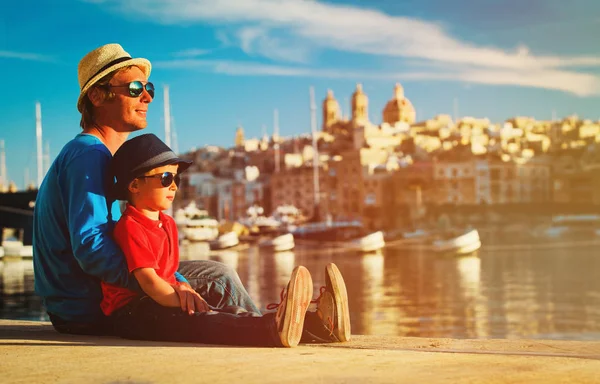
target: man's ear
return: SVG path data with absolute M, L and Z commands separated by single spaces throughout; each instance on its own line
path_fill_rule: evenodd
M 104 102 L 106 93 L 98 87 L 94 86 L 87 92 L 87 96 L 95 107 L 99 106 Z

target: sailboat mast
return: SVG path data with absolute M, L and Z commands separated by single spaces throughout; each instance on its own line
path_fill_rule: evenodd
M 8 184 L 7 179 L 8 181 L 6 166 L 6 160 L 5 153 L 4 140 L 0 138 L 0 189 L 8 186 Z
M 24 170 L 24 190 L 27 190 L 29 186 L 30 182 L 29 171 L 29 167 L 26 167 Z
M 458 120 L 459 116 L 458 118 L 458 99 L 455 97 L 453 101 L 453 111 L 454 123 L 456 124 Z
M 164 84 L 164 109 L 165 131 L 165 144 L 171 148 L 171 118 L 170 114 L 169 93 L 169 86 Z
M 44 145 L 43 162 L 43 169 L 44 175 L 47 174 L 50 166 L 50 144 L 47 140 Z
M 279 172 L 280 170 L 280 162 L 279 141 L 278 111 L 276 108 L 274 111 L 274 128 L 273 139 L 274 143 L 275 161 L 275 172 Z
M 314 93 L 314 89 L 311 85 L 310 90 L 310 99 L 311 121 L 312 144 L 313 146 L 313 173 L 314 195 L 314 199 L 315 207 L 318 207 L 320 203 L 319 178 L 319 169 L 318 171 L 319 163 L 319 158 L 317 142 L 317 134 L 316 127 L 317 123 L 316 116 L 316 106 Z
M 43 179 L 43 164 L 42 141 L 42 134 L 41 111 L 41 104 L 38 102 L 36 102 L 36 131 L 37 153 L 37 184 L 38 188 L 40 187 Z

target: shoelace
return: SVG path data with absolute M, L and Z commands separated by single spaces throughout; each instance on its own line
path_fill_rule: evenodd
M 278 303 L 271 303 L 267 305 L 266 309 L 269 310 L 273 310 L 278 308 L 283 302 L 285 297 L 284 293 L 286 289 L 287 288 L 283 288 L 280 293 L 280 302 Z
M 278 308 L 283 302 L 285 298 L 285 294 L 286 288 L 283 288 L 280 293 L 280 303 L 271 303 L 266 306 L 266 310 L 273 310 Z M 328 316 L 326 321 L 328 326 L 329 336 L 333 336 L 334 325 L 331 317 Z M 310 301 L 312 303 L 318 303 L 323 294 L 326 290 L 326 286 L 321 286 L 319 290 L 319 296 L 315 299 Z
M 321 298 L 323 294 L 326 290 L 326 288 L 325 286 L 321 286 L 319 290 L 319 296 L 315 299 L 310 301 L 312 302 L 309 303 L 318 303 L 318 302 Z
M 280 302 L 278 303 L 271 303 L 266 306 L 267 311 L 268 310 L 273 310 L 278 308 L 282 303 L 285 297 L 285 288 L 283 288 L 280 293 Z M 321 298 L 323 294 L 326 290 L 326 286 L 321 286 L 319 290 L 319 296 L 315 299 L 310 301 L 310 303 L 318 303 L 318 302 Z

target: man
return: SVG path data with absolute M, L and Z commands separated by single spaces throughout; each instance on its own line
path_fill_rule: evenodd
M 148 80 L 151 70 L 151 62 L 142 58 L 133 58 L 118 44 L 107 44 L 92 51 L 83 57 L 78 66 L 80 90 L 77 107 L 82 116 L 81 121 L 82 133 L 65 145 L 51 166 L 39 190 L 35 207 L 33 238 L 35 291 L 42 297 L 53 326 L 58 332 L 80 334 L 111 334 L 112 328 L 100 308 L 102 297 L 100 281 L 134 290 L 141 290 L 134 278 L 129 274 L 122 252 L 111 237 L 114 224 L 120 217 L 119 206 L 109 192 L 114 182 L 108 167 L 112 156 L 127 139 L 130 133 L 143 129 L 147 126 L 146 113 L 154 95 L 154 87 Z M 260 313 L 248 295 L 235 271 L 221 263 L 210 261 L 194 261 L 181 264 L 175 279 L 183 284 L 174 285 L 183 311 L 205 311 L 209 305 L 214 307 L 239 306 L 250 312 Z M 332 341 L 349 339 L 349 317 L 346 298 L 338 293 L 345 290 L 341 276 L 328 275 L 327 292 L 319 299 L 317 312 L 307 316 L 306 323 L 311 329 L 305 340 Z M 339 324 L 347 324 L 341 332 Z

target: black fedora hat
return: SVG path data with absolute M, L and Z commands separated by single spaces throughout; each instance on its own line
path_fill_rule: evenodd
M 113 197 L 119 200 L 127 200 L 127 196 L 128 186 L 131 181 L 148 171 L 155 168 L 167 165 L 178 164 L 178 172 L 180 173 L 186 170 L 193 162 L 187 161 L 180 158 L 164 143 L 155 134 L 144 134 L 126 141 L 117 151 L 114 155 L 111 164 L 111 172 L 116 180 L 113 191 Z

